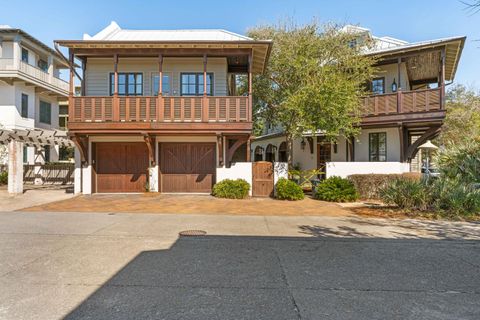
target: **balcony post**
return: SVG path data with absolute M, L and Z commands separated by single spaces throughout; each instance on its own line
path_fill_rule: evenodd
M 252 65 L 252 60 L 253 62 L 252 55 L 251 51 L 248 57 L 248 98 L 247 117 L 247 121 L 252 121 L 252 96 L 253 88 Z
M 82 61 L 82 73 L 81 90 L 81 95 L 84 96 L 86 95 L 85 79 L 87 63 L 87 58 L 84 58 Z
M 159 53 L 159 62 L 158 60 L 159 68 L 159 87 L 158 91 L 157 110 L 157 120 L 161 123 L 164 119 L 164 115 L 163 94 L 163 55 Z
M 75 121 L 74 108 L 74 101 L 73 97 L 74 91 L 74 53 L 72 49 L 70 47 L 69 52 L 69 67 L 70 71 L 69 76 L 69 106 L 68 111 L 69 115 L 68 121 L 71 122 Z
M 445 48 L 443 48 L 441 52 L 441 68 L 440 87 L 440 109 L 444 109 L 445 91 Z
M 119 101 L 118 92 L 118 54 L 114 54 L 114 82 L 113 103 L 113 121 L 119 121 L 120 119 Z
M 208 119 L 208 107 L 207 88 L 207 54 L 204 54 L 203 57 L 203 94 L 202 113 L 202 121 L 207 123 Z
M 400 57 L 399 57 L 397 61 L 397 75 L 398 79 L 397 98 L 397 113 L 401 113 L 402 111 L 402 88 L 401 69 L 401 63 L 402 61 Z

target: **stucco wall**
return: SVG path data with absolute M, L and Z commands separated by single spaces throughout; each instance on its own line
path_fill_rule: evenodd
M 382 132 L 386 132 L 387 141 L 387 145 L 386 149 L 387 153 L 387 162 L 396 161 L 400 161 L 400 141 L 399 132 L 397 128 L 379 128 L 377 129 L 363 129 L 360 135 L 356 138 L 355 145 L 355 161 L 365 162 L 369 162 L 369 133 Z
M 328 162 L 326 172 L 327 177 L 338 176 L 345 178 L 353 174 L 399 174 L 410 171 L 410 167 L 408 163 L 394 162 L 374 162 L 376 163 L 368 162 Z
M 113 70 L 113 58 L 89 58 L 86 70 L 86 94 L 89 96 L 109 96 L 109 75 Z M 180 96 L 180 73 L 185 72 L 203 72 L 203 58 L 164 58 L 163 65 L 163 73 L 170 76 L 171 95 Z M 154 58 L 120 58 L 118 65 L 118 72 L 139 72 L 143 74 L 143 91 L 144 95 L 152 95 L 153 90 L 152 79 L 154 75 L 158 75 L 159 70 L 158 59 Z M 207 65 L 207 72 L 214 74 L 214 95 L 221 96 L 227 95 L 227 63 L 226 58 L 208 58 Z
M 250 186 L 249 195 L 252 195 L 252 162 L 237 162 L 232 164 L 230 168 L 223 167 L 217 168 L 216 173 L 216 181 L 217 183 L 223 180 L 228 179 L 233 179 L 231 180 L 239 179 L 243 179 L 248 182 Z

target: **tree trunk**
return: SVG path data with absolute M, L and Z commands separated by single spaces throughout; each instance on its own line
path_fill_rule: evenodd
M 293 140 L 294 140 L 292 136 L 287 134 L 286 137 L 287 149 L 287 153 L 288 159 L 287 157 L 288 165 L 288 170 L 293 169 Z

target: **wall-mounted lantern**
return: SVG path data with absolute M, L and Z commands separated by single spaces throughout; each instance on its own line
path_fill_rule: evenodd
M 301 150 L 305 150 L 306 143 L 304 139 L 303 137 L 300 145 L 301 146 Z
M 397 92 L 398 88 L 395 78 L 394 78 L 393 82 L 391 86 L 392 92 Z

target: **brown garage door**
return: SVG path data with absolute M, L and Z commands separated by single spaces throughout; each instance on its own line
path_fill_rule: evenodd
M 161 192 L 188 192 L 209 193 L 215 180 L 216 162 L 215 143 L 162 143 L 160 146 L 160 170 Z
M 138 143 L 134 142 L 130 143 L 109 143 L 95 143 L 94 147 L 96 172 L 94 182 L 96 185 L 96 192 L 144 192 L 147 183 L 148 161 L 148 151 L 145 143 Z

